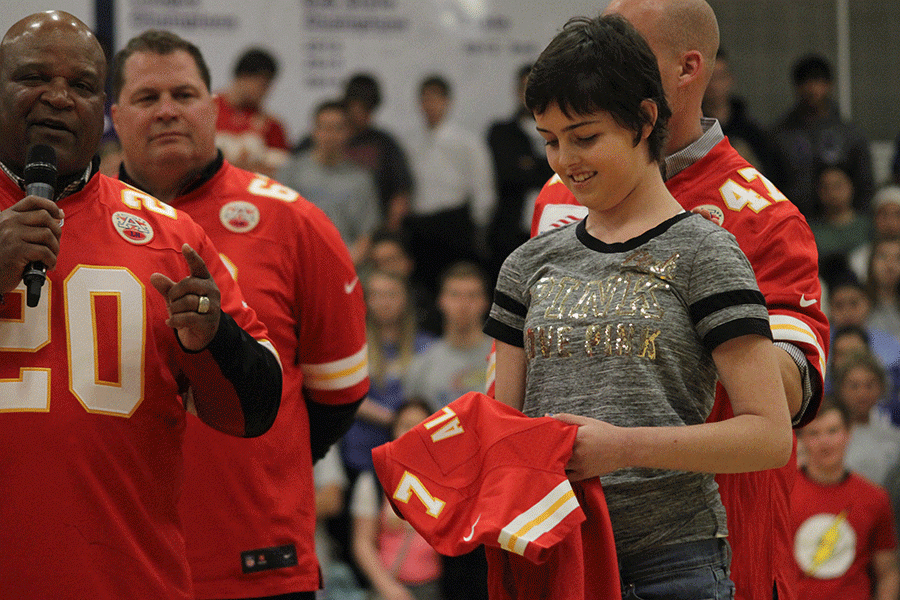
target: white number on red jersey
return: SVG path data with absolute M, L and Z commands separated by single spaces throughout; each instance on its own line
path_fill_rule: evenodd
M 747 184 L 757 180 L 766 188 L 768 198 L 764 197 L 759 191 L 748 187 L 731 179 L 726 181 L 719 190 L 726 207 L 734 211 L 741 211 L 745 206 L 757 213 L 774 203 L 788 200 L 769 180 L 753 167 L 747 167 L 737 171 Z
M 299 193 L 273 180 L 266 177 L 260 176 L 253 180 L 248 187 L 248 192 L 258 196 L 267 197 L 288 202 L 293 202 L 299 198 Z
M 422 502 L 426 509 L 427 514 L 435 518 L 439 516 L 445 505 L 445 502 L 431 495 L 422 482 L 414 475 L 408 471 L 405 471 L 392 497 L 394 499 L 404 503 L 408 503 L 413 494 Z
M 21 368 L 17 378 L 0 379 L 0 412 L 46 411 L 50 409 L 50 377 L 68 377 L 69 388 L 88 412 L 127 417 L 131 416 L 143 399 L 144 387 L 143 370 L 146 323 L 145 287 L 128 269 L 117 267 L 98 267 L 78 266 L 64 282 L 64 303 L 69 371 L 64 373 L 41 367 Z M 20 320 L 0 319 L 0 352 L 36 352 L 51 341 L 50 317 L 51 309 L 50 281 L 37 308 L 22 308 Z M 7 301 L 24 300 L 24 284 L 19 284 L 16 293 L 7 295 Z

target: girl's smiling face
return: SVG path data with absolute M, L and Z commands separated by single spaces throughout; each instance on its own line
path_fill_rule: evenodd
M 618 124 L 609 112 L 601 111 L 587 115 L 565 115 L 556 103 L 552 103 L 543 113 L 535 115 L 537 129 L 546 141 L 546 155 L 551 168 L 557 173 L 579 202 L 593 211 L 604 212 L 617 208 L 637 186 L 643 173 L 650 161 L 647 146 L 644 142 L 649 131 L 647 126 L 635 145 L 635 132 Z

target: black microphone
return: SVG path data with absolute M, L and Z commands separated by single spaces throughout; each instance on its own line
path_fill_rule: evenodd
M 56 151 L 51 147 L 46 145 L 35 145 L 29 149 L 24 170 L 24 178 L 26 195 L 39 197 L 54 200 L 57 177 Z M 46 266 L 38 260 L 28 264 L 23 274 L 23 280 L 26 286 L 26 302 L 28 307 L 36 307 L 39 301 L 42 287 L 46 279 Z

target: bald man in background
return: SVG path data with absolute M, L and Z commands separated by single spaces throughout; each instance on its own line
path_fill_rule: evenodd
M 664 173 L 667 188 L 686 210 L 702 209 L 734 235 L 752 265 L 770 313 L 770 322 L 778 353 L 784 386 L 795 428 L 803 425 L 814 417 L 821 399 L 828 338 L 828 323 L 822 310 L 816 247 L 809 227 L 794 205 L 769 181 L 734 151 L 716 120 L 702 117 L 702 100 L 714 66 L 720 36 L 715 14 L 705 0 L 613 0 L 604 12 L 622 14 L 645 37 L 657 57 L 666 97 L 671 107 Z M 796 474 L 796 457 L 780 470 L 716 476 L 728 516 L 729 540 L 733 550 L 732 575 L 738 600 L 771 598 L 796 599 L 796 575 L 789 567 L 792 559 L 788 496 Z M 588 210 L 580 206 L 557 175 L 546 184 L 536 202 L 531 235 L 581 219 Z M 710 420 L 721 420 L 732 416 L 730 402 L 720 385 Z M 490 390 L 493 374 L 489 369 L 488 382 Z

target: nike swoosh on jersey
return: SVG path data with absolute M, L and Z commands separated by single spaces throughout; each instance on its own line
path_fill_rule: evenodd
M 463 541 L 468 542 L 472 540 L 474 535 L 476 525 L 477 525 L 480 520 L 481 516 L 481 514 L 479 514 L 479 515 L 474 524 L 473 524 L 469 535 L 463 537 Z
M 344 284 L 344 290 L 346 294 L 352 293 L 359 281 L 359 277 L 355 277 L 352 281 Z
M 817 301 L 818 300 L 814 299 L 807 300 L 804 293 L 801 297 L 801 298 L 799 303 L 801 307 L 805 308 L 811 306 L 817 302 Z

